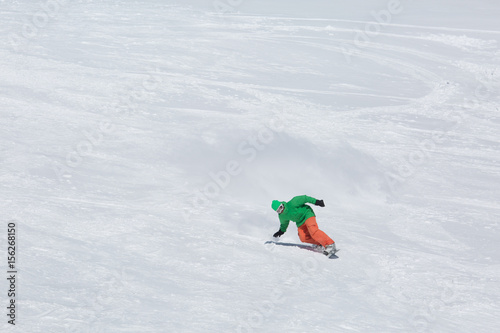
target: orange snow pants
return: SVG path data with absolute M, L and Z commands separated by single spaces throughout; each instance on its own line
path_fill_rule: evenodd
M 305 243 L 309 243 L 317 245 L 320 245 L 324 247 L 328 245 L 335 243 L 329 236 L 318 228 L 317 223 L 315 217 L 311 217 L 306 220 L 304 224 L 298 228 L 298 235 L 301 241 Z

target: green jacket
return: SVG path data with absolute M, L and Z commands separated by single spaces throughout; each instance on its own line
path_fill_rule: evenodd
M 287 202 L 281 202 L 284 206 L 284 211 L 279 215 L 280 225 L 280 230 L 285 233 L 291 221 L 295 222 L 298 227 L 302 226 L 308 218 L 316 216 L 311 207 L 305 204 L 308 203 L 315 204 L 317 200 L 315 198 L 305 195 L 300 196 L 296 196 Z

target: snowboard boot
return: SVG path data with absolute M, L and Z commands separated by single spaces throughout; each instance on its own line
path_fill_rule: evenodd
M 318 252 L 322 252 L 324 251 L 324 247 L 321 245 L 317 244 L 313 244 L 311 247 L 314 251 Z
M 329 255 L 336 253 L 337 251 L 335 243 L 331 243 L 333 244 L 327 245 L 324 249 L 323 254 L 327 256 L 331 256 Z

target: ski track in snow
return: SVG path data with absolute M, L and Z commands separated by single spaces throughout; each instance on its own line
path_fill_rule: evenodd
M 0 26 L 7 37 L 0 47 L 0 98 L 2 209 L 4 222 L 15 220 L 18 226 L 18 287 L 16 327 L 0 321 L 1 332 L 498 332 L 500 262 L 498 258 L 500 205 L 499 30 L 465 28 L 406 23 L 403 19 L 378 26 L 378 33 L 356 42 L 356 34 L 371 22 L 356 19 L 285 17 L 245 14 L 243 2 L 240 13 L 212 14 L 198 9 L 149 1 L 141 4 L 87 1 L 62 5 L 27 38 L 22 35 L 23 23 L 43 18 L 36 4 L 2 3 Z M 301 193 L 324 199 L 327 207 L 315 208 L 319 226 L 334 238 L 341 250 L 334 261 L 302 248 L 266 243 L 279 225 L 269 205 L 272 199 L 286 200 Z M 280 242 L 299 243 L 293 223 Z M 7 281 L 3 279 L 0 302 L 7 307 Z M 231 162 L 240 170 L 225 178 Z M 486 10 L 479 21 L 495 14 Z M 1 244 L 6 244 L 8 234 L 3 231 Z

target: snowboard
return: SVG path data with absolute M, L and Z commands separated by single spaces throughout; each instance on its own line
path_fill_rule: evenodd
M 334 259 L 338 258 L 339 257 L 335 254 L 341 249 L 335 249 L 337 250 L 331 252 L 329 255 L 325 255 L 323 249 L 321 248 L 317 248 L 313 246 L 302 244 L 288 243 L 276 241 L 268 241 L 264 243 L 267 244 L 272 244 L 280 246 L 291 247 L 297 247 L 306 250 L 318 253 L 320 253 L 326 256 L 327 258 Z

